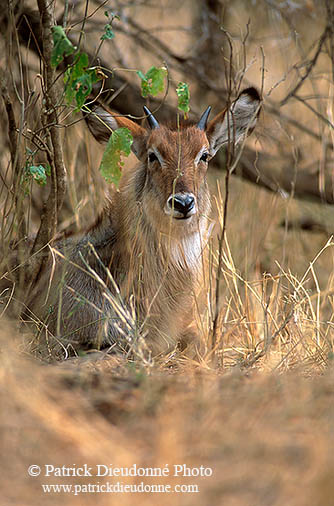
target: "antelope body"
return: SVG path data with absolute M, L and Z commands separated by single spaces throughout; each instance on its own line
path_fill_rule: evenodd
M 29 305 L 33 311 L 46 321 L 49 331 L 66 346 L 70 344 L 73 348 L 111 346 L 123 347 L 131 342 L 131 315 L 135 315 L 138 327 L 149 348 L 154 354 L 174 348 L 178 343 L 191 341 L 196 335 L 189 325 L 193 319 L 194 292 L 202 274 L 203 266 L 202 256 L 209 224 L 210 196 L 206 177 L 208 162 L 225 143 L 240 141 L 254 128 L 259 110 L 260 98 L 255 88 L 249 88 L 240 94 L 228 111 L 224 110 L 208 123 L 209 107 L 198 124 L 172 129 L 159 124 L 146 108 L 150 129 L 146 129 L 127 118 L 119 116 L 96 104 L 86 119 L 90 130 L 99 142 L 106 142 L 113 131 L 120 127 L 128 127 L 133 137 L 132 149 L 139 161 L 137 167 L 123 171 L 118 190 L 113 191 L 106 203 L 104 211 L 94 226 L 78 240 L 69 239 L 55 246 L 62 254 L 56 259 L 56 267 L 51 277 L 47 301 L 45 297 L 47 282 Z

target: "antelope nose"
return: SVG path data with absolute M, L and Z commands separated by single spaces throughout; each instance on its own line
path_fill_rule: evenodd
M 195 213 L 195 198 L 193 194 L 189 193 L 179 193 L 170 196 L 168 200 L 168 205 L 172 212 L 176 218 L 186 218 L 190 216 Z

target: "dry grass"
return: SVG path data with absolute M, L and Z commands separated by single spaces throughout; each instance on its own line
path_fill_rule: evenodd
M 307 288 L 309 282 L 317 284 L 317 262 L 333 248 L 330 241 L 315 263 L 305 263 L 304 276 L 297 278 L 288 270 L 280 267 L 276 276 L 268 275 L 249 281 L 235 267 L 231 250 L 226 248 L 223 267 L 224 285 L 220 337 L 215 355 L 208 344 L 206 329 L 210 324 L 210 315 L 202 317 L 203 341 L 200 351 L 192 357 L 177 355 L 155 359 L 154 364 L 144 365 L 140 359 L 106 356 L 101 353 L 90 354 L 56 365 L 45 365 L 27 355 L 27 340 L 9 325 L 1 332 L 1 428 L 3 439 L 1 486 L 3 504 L 22 506 L 57 504 L 120 504 L 157 504 L 156 494 L 81 494 L 79 499 L 68 493 L 42 493 L 42 484 L 104 484 L 118 479 L 101 477 L 85 478 L 30 477 L 26 472 L 30 465 L 76 466 L 101 464 L 129 468 L 135 464 L 139 467 L 160 467 L 184 464 L 189 468 L 212 467 L 213 477 L 122 478 L 122 483 L 191 484 L 199 486 L 199 493 L 173 494 L 173 503 L 185 505 L 205 504 L 235 506 L 263 505 L 320 506 L 332 504 L 334 469 L 332 446 L 333 405 L 332 324 L 322 320 L 330 290 L 329 285 L 319 292 Z M 170 494 L 159 494 L 159 504 L 171 504 Z
M 162 478 L 121 478 L 124 484 L 136 483 L 195 484 L 199 486 L 199 493 L 173 495 L 173 503 L 185 505 L 279 505 L 332 505 L 332 482 L 334 474 L 331 434 L 333 423 L 333 373 L 330 367 L 323 375 L 306 377 L 298 372 L 281 374 L 231 369 L 223 374 L 216 368 L 181 360 L 157 363 L 154 369 L 147 370 L 138 364 L 132 364 L 123 358 L 109 357 L 98 361 L 77 359 L 62 366 L 44 366 L 19 354 L 14 340 L 9 350 L 7 341 L 13 330 L 9 327 L 1 333 L 7 349 L 2 355 L 1 374 L 1 431 L 3 439 L 1 457 L 2 505 L 87 504 L 157 504 L 156 494 L 81 494 L 79 499 L 70 494 L 42 493 L 41 484 L 49 483 L 78 484 L 107 482 L 107 478 L 60 478 L 30 477 L 26 472 L 30 465 L 78 466 L 102 464 L 123 467 L 164 467 L 167 463 L 172 471 L 175 464 L 185 464 L 191 468 L 203 466 L 212 468 L 214 476 L 199 478 L 166 477 Z M 159 504 L 171 504 L 169 494 L 159 494 Z

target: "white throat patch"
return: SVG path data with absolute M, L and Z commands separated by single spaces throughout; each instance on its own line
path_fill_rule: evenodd
M 191 234 L 187 234 L 178 241 L 172 242 L 170 246 L 170 254 L 173 261 L 182 268 L 187 268 L 195 271 L 201 268 L 201 260 L 202 254 L 207 242 L 206 224 L 206 220 L 201 220 L 198 230 Z

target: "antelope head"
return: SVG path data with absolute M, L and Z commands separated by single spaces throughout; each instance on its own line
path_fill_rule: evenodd
M 138 203 L 141 207 L 142 217 L 149 225 L 163 233 L 168 231 L 176 236 L 194 232 L 200 222 L 206 221 L 210 208 L 210 200 L 206 177 L 209 161 L 221 147 L 228 144 L 234 146 L 249 134 L 255 126 L 260 107 L 260 96 L 254 88 L 248 88 L 241 93 L 228 109 L 224 109 L 213 119 L 209 122 L 210 106 L 203 114 L 197 124 L 181 126 L 176 129 L 159 124 L 148 108 L 144 107 L 149 129 L 144 128 L 126 117 L 118 116 L 98 104 L 92 107 L 92 113 L 85 117 L 91 131 L 98 141 L 106 142 L 113 130 L 122 127 L 129 128 L 133 137 L 132 150 L 141 163 L 131 172 L 122 176 L 120 187 L 120 192 L 127 196 L 130 205 L 131 201 Z

